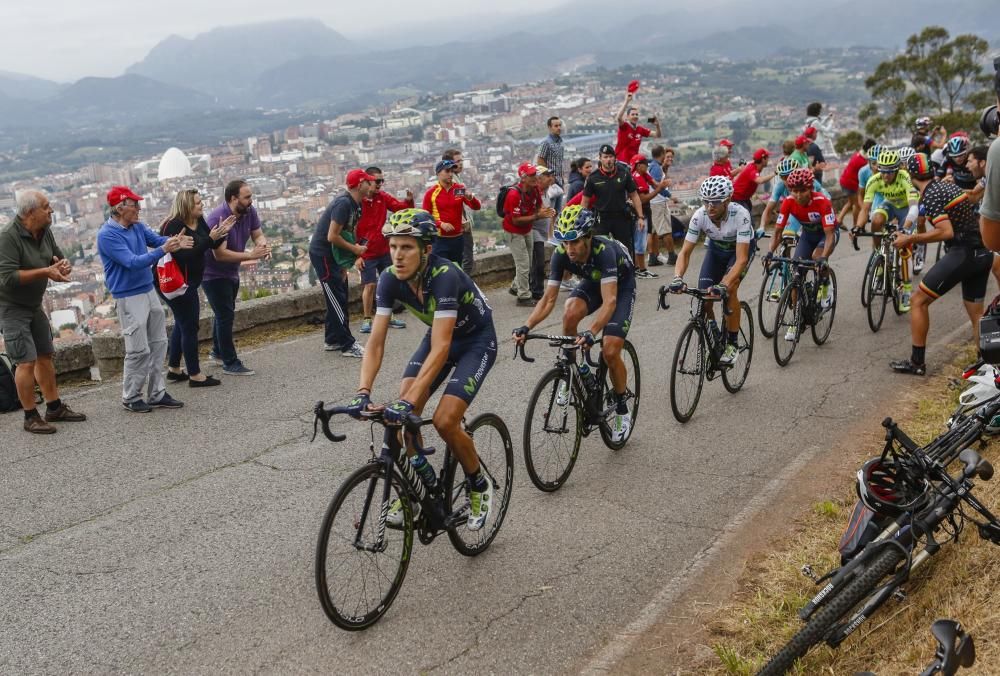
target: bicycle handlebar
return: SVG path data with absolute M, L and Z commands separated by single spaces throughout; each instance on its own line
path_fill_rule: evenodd
M 716 295 L 708 290 L 685 288 L 681 291 L 673 292 L 669 290 L 669 285 L 662 285 L 659 291 L 658 309 L 669 309 L 670 305 L 666 303 L 666 295 L 672 293 L 690 295 L 704 301 L 721 301 L 724 315 L 731 315 L 731 310 L 725 302 L 728 297 L 728 293 L 723 286 L 720 295 Z
M 335 415 L 350 415 L 348 408 L 340 406 L 325 406 L 323 401 L 318 401 L 314 406 L 314 429 L 311 443 L 316 438 L 318 427 L 322 427 L 323 434 L 332 442 L 341 442 L 346 440 L 346 435 L 333 432 L 330 427 L 330 420 Z M 384 409 L 373 410 L 361 412 L 359 419 L 378 423 L 388 427 L 393 426 L 405 427 L 409 432 L 415 432 L 430 421 L 426 421 L 416 414 L 410 413 L 403 424 L 395 424 L 386 422 L 383 417 Z
M 878 232 L 868 232 L 868 231 L 856 226 L 850 229 L 849 233 L 853 248 L 857 251 L 861 251 L 857 238 L 860 237 L 889 237 L 891 239 L 895 238 L 898 228 L 893 224 L 886 224 L 886 230 Z
M 564 349 L 581 349 L 576 343 L 578 336 L 555 335 L 533 333 L 526 334 L 523 344 L 515 342 L 515 360 L 518 356 L 524 361 L 530 363 L 534 362 L 535 358 L 528 356 L 525 351 L 525 346 L 528 340 L 547 340 L 552 347 L 561 347 Z M 584 357 L 589 366 L 598 367 L 598 362 L 592 360 L 590 356 L 590 349 L 583 350 Z M 598 340 L 596 344 L 601 343 Z

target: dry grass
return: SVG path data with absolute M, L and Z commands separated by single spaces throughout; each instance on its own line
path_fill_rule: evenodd
M 977 665 L 964 674 L 1000 674 L 1000 606 L 994 598 L 994 589 L 1000 587 L 1000 556 L 993 544 L 980 540 L 974 526 L 969 526 L 957 544 L 947 545 L 904 586 L 908 596 L 901 602 L 890 600 L 877 614 L 835 651 L 823 645 L 813 649 L 793 673 L 841 675 L 870 670 L 881 676 L 918 674 L 933 658 L 935 643 L 928 630 L 934 620 L 946 617 L 959 620 L 974 636 L 977 650 Z M 709 616 L 705 627 L 713 653 L 693 670 L 700 674 L 753 674 L 803 626 L 796 612 L 815 592 L 816 586 L 799 572 L 807 562 L 820 574 L 838 563 L 837 545 L 856 499 L 850 479 L 844 477 L 841 491 L 825 498 L 790 526 L 793 532 L 772 550 L 749 561 L 733 601 Z M 958 390 L 948 387 L 948 378 L 940 375 L 913 394 L 912 414 L 900 424 L 917 442 L 925 442 L 943 430 L 942 424 L 957 402 Z M 1000 476 L 996 482 L 977 484 L 976 495 L 987 507 L 1000 506 Z M 866 457 L 881 451 L 881 435 L 873 434 L 871 444 L 863 450 Z M 985 448 L 985 456 L 999 463 L 996 441 Z M 963 365 L 972 361 L 959 359 L 956 364 Z

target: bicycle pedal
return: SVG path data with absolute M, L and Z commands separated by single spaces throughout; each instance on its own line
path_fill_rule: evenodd
M 892 598 L 897 602 L 901 603 L 905 601 L 907 597 L 906 591 L 902 588 L 897 588 L 892 594 Z
M 805 576 L 815 583 L 819 582 L 821 578 L 815 573 L 813 568 L 808 564 L 801 566 L 800 572 Z

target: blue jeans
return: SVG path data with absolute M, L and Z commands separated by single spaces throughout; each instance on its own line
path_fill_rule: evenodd
M 198 335 L 200 312 L 200 300 L 197 286 L 189 286 L 187 291 L 183 295 L 173 298 L 163 298 L 173 313 L 174 323 L 168 345 L 168 365 L 172 368 L 179 368 L 182 354 L 186 365 L 188 374 L 193 376 L 200 373 L 200 369 L 198 349 Z
M 214 279 L 203 281 L 202 285 L 207 299 L 215 315 L 213 325 L 213 353 L 223 361 L 224 366 L 229 367 L 239 361 L 233 338 L 233 329 L 236 299 L 239 288 L 239 282 L 228 279 Z

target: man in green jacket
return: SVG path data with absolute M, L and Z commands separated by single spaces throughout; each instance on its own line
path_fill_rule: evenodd
M 24 410 L 24 429 L 30 433 L 49 434 L 56 432 L 53 422 L 74 422 L 86 420 L 86 416 L 71 410 L 59 397 L 52 357 L 54 349 L 49 321 L 42 309 L 42 299 L 49 280 L 68 283 L 71 266 L 56 243 L 50 228 L 53 211 L 45 194 L 38 191 L 21 191 L 16 197 L 16 216 L 12 223 L 0 233 L 0 330 L 3 334 L 8 355 L 16 365 L 15 380 L 18 398 Z M 37 382 L 47 403 L 44 420 L 36 409 L 34 391 Z

